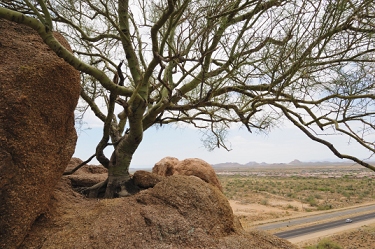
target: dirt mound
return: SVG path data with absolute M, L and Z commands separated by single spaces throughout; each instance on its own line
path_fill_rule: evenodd
M 17 24 L 1 19 L 0 26 L 0 159 L 0 248 L 14 248 L 22 241 L 31 225 L 38 216 L 45 211 L 51 195 L 74 151 L 77 136 L 74 126 L 74 110 L 78 101 L 80 89 L 80 73 L 60 58 L 46 45 L 35 31 L 24 25 Z M 57 39 L 68 48 L 68 44 L 60 34 L 53 34 Z
M 126 198 L 97 200 L 85 198 L 72 190 L 69 179 L 65 177 L 61 180 L 53 196 L 49 212 L 37 221 L 20 248 L 164 248 L 276 248 L 295 248 L 292 244 L 268 234 L 259 232 L 245 233 L 235 218 L 227 200 L 219 190 L 196 177 L 180 176 L 172 176 L 166 178 L 154 186 L 135 195 Z

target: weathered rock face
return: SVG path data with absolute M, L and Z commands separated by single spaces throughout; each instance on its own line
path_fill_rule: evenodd
M 180 161 L 176 158 L 172 157 L 165 157 L 155 164 L 152 170 L 153 173 L 163 176 L 179 175 L 194 176 L 198 177 L 206 182 L 211 184 L 217 187 L 222 192 L 222 187 L 220 183 L 212 166 L 203 160 L 196 158 L 191 158 Z
M 30 226 L 39 215 L 45 211 L 54 188 L 74 152 L 76 140 L 76 133 L 74 127 L 74 111 L 79 97 L 80 85 L 79 73 L 57 56 L 42 41 L 38 34 L 30 28 L 0 19 L 0 26 L 0 167 L 0 248 L 15 248 L 22 242 Z M 59 41 L 67 47 L 69 46 L 61 35 L 55 34 Z

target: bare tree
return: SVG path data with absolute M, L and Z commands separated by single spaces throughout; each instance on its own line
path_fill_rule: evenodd
M 36 30 L 51 49 L 82 73 L 82 86 L 81 97 L 103 123 L 103 136 L 96 149 L 95 155 L 99 162 L 108 169 L 108 180 L 90 188 L 91 196 L 97 196 L 105 189 L 105 198 L 125 196 L 132 192 L 131 178 L 128 171 L 132 156 L 141 142 L 144 131 L 152 126 L 183 122 L 210 132 L 207 139 L 209 148 L 225 147 L 225 133 L 233 123 L 240 123 L 249 131 L 268 131 L 281 122 L 289 120 L 311 139 L 328 147 L 337 157 L 349 159 L 375 171 L 375 167 L 352 155 L 343 154 L 321 134 L 338 133 L 345 135 L 368 150 L 370 156 L 374 151 L 374 94 L 375 8 L 372 0 L 225 0 L 162 0 L 152 1 L 134 0 L 86 0 L 68 1 L 18 0 L 0 2 L 0 17 L 29 26 Z M 64 49 L 53 36 L 53 29 L 63 33 L 75 49 L 73 54 Z M 113 155 L 108 159 L 103 152 L 104 147 L 113 145 Z M 105 109 L 101 108 L 100 103 L 105 103 Z

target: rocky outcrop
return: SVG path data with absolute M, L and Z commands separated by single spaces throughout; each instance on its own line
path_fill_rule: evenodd
M 203 160 L 196 158 L 191 158 L 180 161 L 176 158 L 172 157 L 165 157 L 155 164 L 152 170 L 153 173 L 163 176 L 180 175 L 191 176 L 195 176 L 216 187 L 222 192 L 222 187 L 220 183 L 212 166 Z
M 296 249 L 292 244 L 273 235 L 257 231 L 245 232 L 234 215 L 226 197 L 215 187 L 196 177 L 174 175 L 176 176 L 165 177 L 153 187 L 132 196 L 124 198 L 98 200 L 89 198 L 85 198 L 72 190 L 68 179 L 63 177 L 54 194 L 48 213 L 44 216 L 37 220 L 20 248 L 46 248 L 116 248 L 123 249 L 153 248 L 157 249 L 176 248 L 182 249 L 203 248 L 239 249 L 244 248 L 270 249 Z
M 79 97 L 80 85 L 79 73 L 57 56 L 45 45 L 40 37 L 31 28 L 1 19 L 0 24 L 0 132 L 0 248 L 15 248 L 21 243 L 35 219 L 45 212 L 52 193 L 65 168 L 74 152 L 76 140 L 76 133 L 74 127 L 74 111 Z M 55 34 L 56 38 L 65 46 L 69 46 L 61 35 Z

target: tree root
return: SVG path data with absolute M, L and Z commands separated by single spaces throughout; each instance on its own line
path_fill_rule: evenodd
M 140 188 L 136 185 L 134 184 L 134 180 L 129 176 L 113 176 L 109 178 L 109 180 L 105 193 L 104 198 L 117 198 L 130 196 L 135 194 L 139 192 Z
M 81 188 L 80 191 L 83 194 L 87 197 L 90 198 L 98 198 L 103 197 L 108 183 L 108 177 L 106 180 L 98 183 L 90 187 Z
M 114 181 L 110 182 L 108 177 L 106 180 L 98 183 L 90 187 L 85 187 L 75 188 L 75 192 L 76 191 L 80 193 L 89 198 L 118 198 L 130 196 L 138 193 L 141 189 L 139 186 L 135 185 L 133 179 L 131 178 L 126 181 Z

